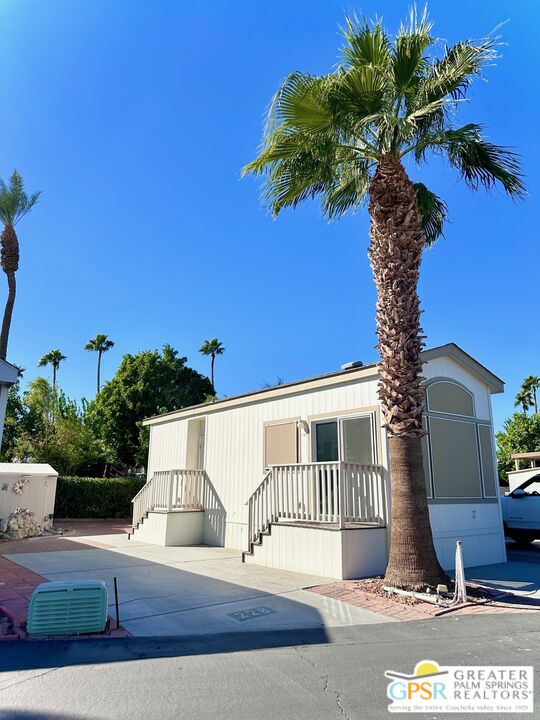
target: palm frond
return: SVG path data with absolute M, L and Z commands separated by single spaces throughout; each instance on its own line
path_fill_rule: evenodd
M 507 148 L 487 142 L 480 138 L 467 138 L 467 139 L 451 142 L 448 146 L 448 157 L 452 165 L 456 167 L 469 187 L 475 190 L 480 188 L 491 189 L 498 181 L 507 194 L 516 197 L 524 197 L 526 193 L 519 157 L 516 153 Z
M 275 218 L 283 208 L 290 206 L 296 207 L 299 203 L 308 198 L 314 198 L 325 189 L 326 185 L 332 181 L 333 174 L 330 165 L 309 153 L 301 153 L 288 160 L 283 160 L 269 171 L 266 182 L 263 188 L 263 198 Z
M 419 182 L 414 184 L 417 200 L 422 216 L 422 229 L 423 229 L 427 246 L 431 246 L 437 239 L 443 235 L 443 227 L 448 218 L 448 210 L 445 202 L 422 183 Z
M 335 94 L 337 102 L 339 102 L 341 111 L 345 113 L 353 113 L 356 120 L 379 113 L 384 107 L 384 100 L 387 90 L 388 82 L 384 71 L 375 66 L 365 65 L 351 68 L 341 74 L 339 86 L 336 87 Z
M 393 71 L 396 88 L 398 95 L 407 95 L 416 88 L 420 79 L 428 67 L 428 61 L 424 54 L 434 40 L 431 34 L 433 25 L 429 20 L 426 6 L 420 18 L 414 5 L 410 11 L 408 26 L 402 23 L 396 38 L 393 51 Z
M 323 213 L 331 220 L 337 219 L 349 211 L 354 211 L 365 202 L 368 196 L 371 179 L 370 164 L 363 162 L 357 161 L 353 163 L 342 164 L 337 168 L 333 181 L 330 186 L 326 188 L 323 196 L 322 207 Z
M 496 46 L 498 38 L 492 34 L 479 42 L 467 41 L 460 42 L 450 48 L 445 48 L 444 56 L 430 65 L 424 78 L 418 88 L 418 101 L 420 105 L 449 96 L 455 100 L 463 97 L 473 78 L 481 74 L 482 69 L 489 63 L 493 62 L 497 56 Z
M 278 96 L 273 104 L 272 112 L 280 119 L 294 128 L 312 131 L 327 130 L 331 125 L 334 118 L 325 96 L 324 79 L 300 73 L 293 73 L 286 79 L 281 88 Z
M 38 201 L 41 194 L 41 191 L 29 195 L 25 192 L 22 177 L 15 169 L 7 183 L 0 179 L 0 219 L 4 224 L 14 226 L 23 216 L 27 214 Z
M 375 67 L 388 67 L 391 59 L 391 42 L 380 21 L 376 21 L 370 28 L 368 21 L 359 19 L 355 16 L 346 17 L 345 26 L 342 30 L 346 43 L 342 48 L 342 66 L 346 68 L 359 67 L 369 65 Z

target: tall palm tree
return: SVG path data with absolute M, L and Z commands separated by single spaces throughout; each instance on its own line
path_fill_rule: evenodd
M 5 307 L 0 337 L 0 358 L 6 359 L 9 335 L 16 294 L 16 273 L 19 267 L 20 252 L 18 238 L 14 227 L 20 219 L 29 212 L 39 199 L 40 191 L 27 196 L 22 179 L 18 172 L 14 170 L 7 184 L 0 178 L 0 219 L 4 225 L 0 238 L 1 250 L 0 262 L 7 277 L 8 287 L 8 295 Z
M 294 71 L 283 82 L 271 103 L 260 154 L 242 172 L 266 176 L 263 197 L 276 217 L 287 206 L 295 207 L 303 200 L 320 196 L 323 213 L 332 220 L 367 203 L 371 219 L 369 257 L 378 295 L 376 310 L 378 345 L 380 354 L 378 391 L 388 435 L 392 488 L 391 546 L 385 581 L 394 586 L 414 588 L 436 585 L 444 576 L 434 549 L 428 511 L 422 457 L 424 391 L 421 381 L 423 339 L 417 286 L 423 250 L 442 234 L 447 205 L 421 182 L 412 182 L 408 173 L 432 155 L 443 156 L 471 189 L 490 188 L 498 183 L 510 196 L 522 196 L 525 191 L 516 154 L 485 140 L 480 124 L 455 125 L 456 112 L 472 81 L 495 58 L 497 39 L 492 35 L 478 42 L 464 41 L 438 51 L 426 13 L 419 17 L 415 9 L 392 39 L 378 20 L 374 24 L 347 17 L 340 65 L 335 71 L 322 77 Z
M 110 340 L 106 334 L 97 334 L 96 337 L 88 341 L 84 348 L 86 350 L 98 352 L 97 373 L 97 392 L 99 395 L 100 389 L 100 384 L 101 364 L 102 354 L 114 347 L 114 341 Z
M 538 411 L 537 392 L 540 387 L 540 377 L 530 375 L 532 376 L 527 376 L 523 382 L 521 390 L 522 392 L 529 393 L 532 401 L 531 404 L 534 408 L 535 415 Z
M 43 356 L 38 363 L 38 367 L 43 367 L 49 365 L 51 365 L 53 369 L 53 384 L 52 382 L 53 393 L 56 393 L 57 377 L 57 373 L 61 362 L 67 358 L 63 355 L 59 349 L 54 349 L 48 353 Z
M 211 356 L 211 382 L 213 387 L 215 388 L 214 377 L 214 369 L 215 359 L 217 355 L 222 355 L 225 351 L 225 349 L 221 342 L 219 342 L 217 338 L 212 338 L 214 339 L 204 341 L 200 349 L 200 351 L 202 354 Z

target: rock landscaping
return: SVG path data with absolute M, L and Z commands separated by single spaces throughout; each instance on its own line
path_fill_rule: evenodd
M 38 536 L 42 533 L 43 529 L 36 519 L 34 513 L 24 508 L 18 508 L 5 519 L 0 519 L 0 541 L 11 540 L 15 540 Z

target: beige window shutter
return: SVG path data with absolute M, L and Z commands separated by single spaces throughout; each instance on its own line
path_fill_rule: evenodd
M 290 464 L 298 462 L 297 423 L 294 421 L 272 425 L 265 426 L 265 468 L 272 464 Z

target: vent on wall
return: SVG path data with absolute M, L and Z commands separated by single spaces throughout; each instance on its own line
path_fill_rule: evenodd
M 108 601 L 106 588 L 104 582 L 93 580 L 87 581 L 59 581 L 43 583 L 36 587 L 31 598 L 28 615 L 27 631 L 31 635 L 63 635 L 79 633 L 92 633 L 103 632 L 106 626 Z

